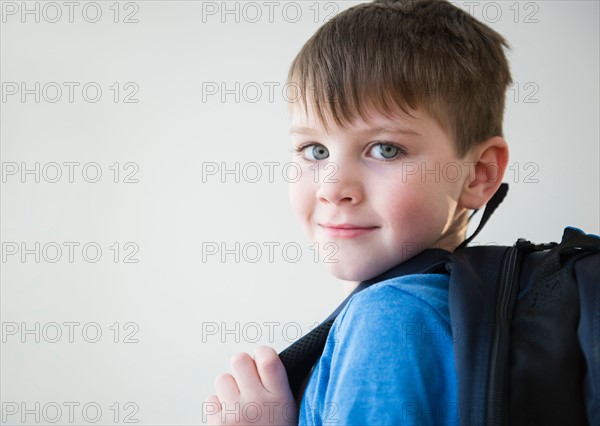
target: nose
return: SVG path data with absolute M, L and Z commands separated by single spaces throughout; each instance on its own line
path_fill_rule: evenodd
M 353 205 L 360 203 L 364 197 L 362 183 L 357 173 L 348 167 L 339 166 L 334 163 L 328 163 L 329 168 L 324 166 L 322 175 L 316 195 L 317 199 L 324 204 L 331 203 L 335 205 L 339 205 L 343 203 L 347 203 Z

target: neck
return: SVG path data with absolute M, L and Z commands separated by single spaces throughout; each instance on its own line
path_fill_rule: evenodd
M 353 290 L 361 283 L 357 281 L 345 281 L 344 284 L 344 293 L 345 297 L 348 297 Z
M 465 240 L 468 227 L 468 218 L 470 214 L 469 210 L 463 209 L 458 213 L 457 213 L 451 225 L 449 226 L 432 247 L 433 248 L 441 248 L 446 250 L 452 252 Z

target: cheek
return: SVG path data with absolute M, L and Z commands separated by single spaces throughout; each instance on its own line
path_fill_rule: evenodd
M 383 200 L 382 212 L 387 212 L 388 219 L 393 229 L 402 231 L 404 233 L 410 233 L 416 227 L 420 227 L 421 223 L 427 222 L 430 216 L 430 206 L 427 202 L 427 197 L 417 191 L 410 189 L 405 191 L 399 191 Z
M 290 182 L 288 190 L 289 200 L 293 211 L 297 218 L 303 225 L 310 220 L 314 207 L 315 193 L 315 189 L 309 180 L 308 182 L 304 177 L 302 177 L 296 182 Z
M 393 238 L 397 241 L 402 241 L 408 243 L 424 243 L 433 239 L 441 233 L 447 221 L 450 212 L 445 193 L 440 185 L 409 184 L 397 185 L 392 192 L 380 197 L 380 210 L 385 215 L 385 219 L 394 234 Z

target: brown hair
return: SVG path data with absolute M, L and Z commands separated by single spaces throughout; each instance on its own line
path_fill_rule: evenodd
M 307 41 L 292 63 L 288 75 L 287 85 L 296 85 L 301 94 L 311 94 L 300 98 L 307 113 L 307 98 L 320 121 L 328 130 L 331 117 L 340 126 L 348 125 L 358 117 L 366 121 L 367 110 L 371 107 L 389 117 L 393 117 L 393 111 L 398 108 L 410 115 L 406 107 L 414 109 L 421 106 L 455 139 L 457 155 L 462 157 L 476 144 L 494 136 L 503 136 L 502 126 L 506 89 L 512 82 L 509 66 L 502 47 L 511 48 L 501 35 L 446 0 L 377 0 L 349 8 L 328 21 Z

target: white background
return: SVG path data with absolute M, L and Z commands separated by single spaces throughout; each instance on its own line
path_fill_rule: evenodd
M 58 424 L 70 424 L 66 402 L 76 402 L 74 423 L 87 424 L 81 408 L 91 402 L 103 410 L 98 424 L 114 424 L 117 411 L 121 424 L 128 413 L 141 424 L 198 424 L 202 418 L 202 401 L 213 392 L 214 377 L 228 369 L 231 355 L 263 343 L 280 351 L 326 316 L 343 298 L 342 282 L 328 275 L 324 266 L 316 261 L 290 209 L 281 166 L 291 160 L 287 106 L 281 91 L 292 59 L 329 13 L 343 10 L 359 2 L 299 2 L 301 15 L 287 2 L 277 2 L 270 20 L 268 5 L 227 2 L 227 8 L 240 12 L 223 15 L 224 2 L 144 1 L 117 4 L 98 2 L 103 15 L 93 24 L 96 9 L 82 1 L 75 8 L 71 24 L 67 5 L 57 2 L 63 17 L 53 24 L 57 9 L 39 1 L 40 23 L 33 14 L 22 16 L 22 2 L 3 2 L 1 41 L 1 160 L 6 173 L 14 163 L 32 168 L 54 162 L 62 165 L 63 178 L 52 184 L 42 177 L 3 174 L 1 199 L 3 258 L 1 265 L 1 400 L 32 410 L 39 401 L 42 425 L 57 412 L 42 410 L 45 404 L 56 403 L 64 409 Z M 511 150 L 508 197 L 476 242 L 511 244 L 520 236 L 539 242 L 559 241 L 564 227 L 570 225 L 599 234 L 599 7 L 596 1 L 541 1 L 537 2 L 458 2 L 461 8 L 474 7 L 473 15 L 504 35 L 512 46 L 509 58 L 515 84 L 508 94 L 504 128 Z M 235 164 L 277 162 L 273 182 L 269 182 L 266 166 L 259 182 L 235 181 L 235 175 L 202 177 L 202 163 Z M 215 255 L 202 262 L 203 242 L 228 245 L 255 243 L 264 249 L 257 263 Z M 31 89 L 40 81 L 40 102 L 8 93 L 12 83 Z M 97 162 L 103 174 L 97 183 L 87 183 L 82 174 L 83 164 Z M 95 104 L 84 99 L 81 87 L 90 82 L 100 85 L 103 94 Z M 221 99 L 220 93 L 202 99 L 207 83 L 240 90 Z M 82 247 L 88 243 L 102 247 L 102 254 L 96 264 L 83 259 Z M 40 262 L 33 255 L 8 255 L 6 247 L 34 249 L 40 242 Z M 282 248 L 287 242 L 302 249 L 298 262 L 287 261 Z M 20 413 L 3 419 L 4 424 L 22 424 Z M 65 162 L 78 162 L 71 184 Z M 62 97 L 53 103 L 46 100 L 56 96 L 53 83 L 63 88 Z M 78 323 L 71 343 L 65 322 Z M 269 262 L 267 242 L 280 243 Z M 65 243 L 77 243 L 72 264 Z M 71 103 L 66 82 L 78 83 Z M 94 322 L 103 333 L 97 343 L 87 342 L 95 337 Z M 56 245 L 63 248 L 62 257 L 52 264 Z M 125 176 L 134 171 L 138 183 L 124 183 Z M 57 328 L 50 323 L 58 323 L 63 336 L 52 344 Z M 57 169 L 46 166 L 47 177 L 52 180 Z M 112 165 L 119 162 L 118 184 Z M 35 415 L 29 414 L 25 423 L 35 424 Z M 113 83 L 117 82 L 119 93 L 116 103 Z M 127 254 L 138 263 L 124 263 Z M 268 84 L 276 88 L 270 100 Z M 115 263 L 115 241 L 120 249 Z M 247 245 L 250 258 L 257 253 Z

